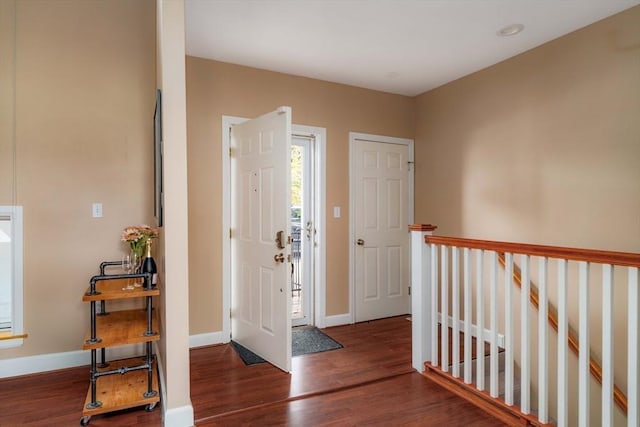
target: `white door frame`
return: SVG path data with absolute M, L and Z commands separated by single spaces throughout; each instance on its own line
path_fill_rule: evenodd
M 302 305 L 303 317 L 299 318 L 292 318 L 292 327 L 301 326 L 314 325 L 314 308 L 310 301 L 309 295 L 313 295 L 314 289 L 314 279 L 313 275 L 315 271 L 314 261 L 315 256 L 308 256 L 311 253 L 315 254 L 317 248 L 316 241 L 316 233 L 311 232 L 309 241 L 306 238 L 306 222 L 300 222 L 300 250 L 303 269 L 300 273 L 302 278 Z M 306 207 L 305 213 L 307 221 L 311 220 L 312 229 L 316 228 L 316 221 L 315 217 L 318 213 L 315 208 L 314 204 L 315 200 L 313 196 L 317 187 L 314 177 L 314 170 L 316 166 L 314 157 L 315 151 L 316 137 L 308 134 L 300 134 L 293 132 L 291 140 L 292 148 L 295 144 L 303 148 L 304 152 L 306 153 L 302 163 L 303 177 L 303 201 L 302 205 Z M 310 206 L 312 208 L 310 214 L 308 210 Z M 295 141 L 305 141 L 301 143 Z
M 300 125 L 292 124 L 292 133 L 315 136 L 316 141 L 314 157 L 315 161 L 314 169 L 315 197 L 315 212 L 317 235 L 317 245 L 315 249 L 314 296 L 314 316 L 313 323 L 320 328 L 325 327 L 326 309 L 326 274 L 325 270 L 326 250 L 325 210 L 326 198 L 326 128 Z M 230 233 L 231 188 L 230 175 L 230 129 L 232 125 L 241 123 L 250 119 L 239 117 L 222 115 L 222 205 L 223 210 L 222 229 L 222 342 L 230 342 L 231 336 L 230 309 L 231 305 L 231 261 L 230 250 L 231 246 Z
M 380 143 L 407 145 L 408 152 L 408 225 L 412 224 L 414 219 L 414 139 L 400 138 L 352 132 L 349 132 L 349 297 L 350 323 L 355 323 L 355 252 L 356 244 L 354 207 L 355 209 L 355 185 L 356 185 L 354 173 L 355 167 L 354 148 L 356 141 L 364 141 Z M 407 239 L 411 238 L 407 228 Z M 412 255 L 409 252 L 409 261 Z

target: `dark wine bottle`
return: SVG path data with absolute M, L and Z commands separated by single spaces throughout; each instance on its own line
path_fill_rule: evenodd
M 143 262 L 142 269 L 143 273 L 151 273 L 151 287 L 155 287 L 157 284 L 157 267 L 155 262 L 151 255 L 151 239 L 149 238 L 146 242 L 146 256 Z

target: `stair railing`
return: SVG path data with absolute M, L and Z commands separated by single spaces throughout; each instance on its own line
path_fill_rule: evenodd
M 420 372 L 440 377 L 444 375 L 455 381 L 475 398 L 489 399 L 510 414 L 503 421 L 515 420 L 533 425 L 548 425 L 551 419 L 549 408 L 549 389 L 553 384 L 557 389 L 556 413 L 552 414 L 558 427 L 570 424 L 588 425 L 590 417 L 590 372 L 592 368 L 590 345 L 590 291 L 595 282 L 602 285 L 602 361 L 601 426 L 612 426 L 614 422 L 614 292 L 624 292 L 625 286 L 614 285 L 614 277 L 624 276 L 628 302 L 627 325 L 627 366 L 619 367 L 619 371 L 626 371 L 628 404 L 627 425 L 637 427 L 639 423 L 639 336 L 640 318 L 638 312 L 640 304 L 639 278 L 640 254 L 466 239 L 433 236 L 434 226 L 412 225 L 412 312 L 413 366 Z M 573 386 L 579 396 L 577 414 L 569 414 L 568 352 L 570 337 L 568 318 L 568 288 L 576 285 L 579 324 L 578 336 L 571 340 L 578 348 L 578 384 Z M 538 298 L 537 335 L 538 402 L 532 402 L 530 392 L 532 362 L 530 356 L 536 350 L 531 348 L 529 304 L 531 297 L 532 259 L 537 265 Z M 550 289 L 557 297 L 557 375 L 552 379 L 549 374 L 548 327 Z M 514 338 L 516 334 L 521 335 L 519 364 L 521 382 L 519 407 L 514 407 Z M 490 346 L 489 367 L 489 385 L 484 384 L 484 357 L 478 357 L 474 363 L 471 357 L 471 336 L 476 336 L 477 354 L 484 354 L 485 342 Z M 498 384 L 499 339 L 504 340 L 505 374 L 504 384 Z M 449 333 L 438 334 L 439 322 L 446 326 L 451 317 L 452 341 L 451 358 L 449 354 Z M 519 271 L 521 283 L 520 300 L 514 304 L 514 271 Z M 505 277 L 500 281 L 499 254 L 504 254 Z M 597 266 L 602 272 L 601 278 L 590 277 L 591 266 Z M 569 282 L 569 269 L 577 268 L 577 280 Z M 514 325 L 514 310 L 520 310 L 520 325 Z M 464 339 L 463 356 L 459 354 L 461 331 Z M 499 293 L 504 295 L 504 307 L 499 306 Z M 555 279 L 549 276 L 549 269 L 556 270 Z M 475 364 L 475 384 L 471 367 Z M 500 385 L 505 387 L 501 398 Z M 503 324 L 499 334 L 499 319 Z
M 628 402 L 626 396 L 622 390 L 614 383 L 613 388 L 613 396 L 614 402 L 626 415 Z M 598 361 L 589 352 L 589 366 L 592 377 L 602 386 L 602 368 Z M 569 326 L 567 344 L 570 350 L 579 358 L 580 352 L 579 340 L 577 335 Z M 558 325 L 557 312 L 552 305 L 548 303 L 547 309 L 548 315 L 548 324 L 553 328 L 556 333 L 558 332 Z M 535 309 L 539 309 L 539 295 L 537 289 L 533 281 L 530 281 L 530 301 Z M 522 277 L 521 272 L 518 266 L 514 264 L 512 273 L 514 282 L 521 290 L 522 287 Z M 498 260 L 502 267 L 506 267 L 505 253 L 498 253 Z

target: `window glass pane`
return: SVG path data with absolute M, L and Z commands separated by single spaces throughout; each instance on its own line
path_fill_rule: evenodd
M 13 255 L 12 232 L 12 222 L 10 218 L 0 216 L 0 329 L 10 328 L 12 317 L 12 300 L 13 278 Z

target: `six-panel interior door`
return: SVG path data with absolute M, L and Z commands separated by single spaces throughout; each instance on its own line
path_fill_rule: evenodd
M 291 120 L 291 108 L 281 107 L 276 111 L 232 127 L 231 138 L 231 256 L 232 260 L 231 283 L 231 329 L 232 339 L 286 372 L 291 372 L 291 288 L 288 259 L 290 251 L 288 241 L 289 219 Z
M 410 312 L 409 281 L 408 186 L 408 149 L 407 145 L 356 140 L 354 149 L 355 199 L 354 208 L 355 244 L 355 313 L 356 321 L 363 321 L 405 314 Z

